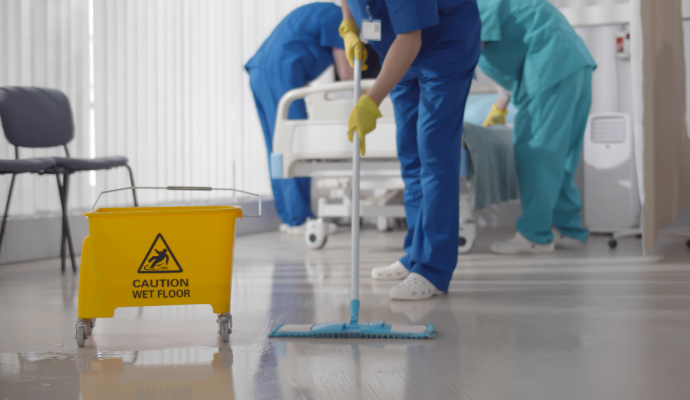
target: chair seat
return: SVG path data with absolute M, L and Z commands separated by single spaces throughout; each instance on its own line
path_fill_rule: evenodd
M 7 160 L 0 160 L 0 174 L 17 173 L 41 172 L 53 167 L 56 166 L 56 160 L 52 158 L 35 158 L 31 159 Z
M 103 170 L 127 165 L 128 161 L 127 157 L 115 156 L 110 157 L 104 157 L 91 159 L 71 158 L 55 158 L 58 167 L 64 168 L 73 171 L 86 171 Z

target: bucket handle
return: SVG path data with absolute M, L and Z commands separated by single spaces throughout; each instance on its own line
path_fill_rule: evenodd
M 168 187 L 129 187 L 105 191 L 101 192 L 93 206 L 92 209 L 96 210 L 96 206 L 103 194 L 129 190 L 147 189 L 148 190 L 160 190 L 183 191 L 231 191 L 248 195 L 258 197 L 259 201 L 258 215 L 243 215 L 243 217 L 254 218 L 258 218 L 262 216 L 262 202 L 261 195 L 237 189 L 224 188 L 202 187 L 166 186 Z

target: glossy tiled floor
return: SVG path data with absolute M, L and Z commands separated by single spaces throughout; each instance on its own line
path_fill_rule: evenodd
M 71 273 L 60 275 L 57 260 L 0 266 L 0 399 L 452 399 L 687 399 L 690 387 L 690 253 L 678 239 L 660 248 L 664 258 L 642 256 L 637 239 L 624 240 L 616 251 L 608 251 L 605 238 L 594 238 L 584 250 L 558 252 L 553 256 L 508 258 L 486 255 L 486 247 L 499 232 L 485 232 L 474 254 L 461 258 L 449 295 L 422 302 L 390 302 L 386 294 L 393 283 L 371 282 L 368 269 L 399 257 L 402 233 L 382 234 L 368 230 L 363 234 L 362 309 L 360 320 L 384 320 L 395 323 L 435 323 L 438 339 L 426 341 L 384 340 L 269 340 L 265 337 L 276 324 L 342 321 L 348 320 L 349 235 L 346 231 L 332 236 L 324 251 L 307 251 L 299 238 L 274 233 L 239 237 L 232 289 L 234 328 L 229 345 L 221 343 L 210 306 L 192 306 L 118 309 L 115 318 L 100 320 L 85 348 L 78 349 L 73 338 L 77 299 L 77 280 Z

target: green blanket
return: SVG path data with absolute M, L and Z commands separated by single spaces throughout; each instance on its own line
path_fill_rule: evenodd
M 513 149 L 512 129 L 502 125 L 493 126 L 488 128 L 468 123 L 464 123 L 464 142 L 470 154 L 472 169 L 470 177 L 472 192 L 472 211 L 480 210 L 494 204 L 518 199 L 518 186 Z

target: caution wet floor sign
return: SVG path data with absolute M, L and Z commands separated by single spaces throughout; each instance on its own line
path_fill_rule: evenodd
M 160 232 L 156 237 L 140 266 L 138 272 L 141 273 L 170 273 L 183 272 L 182 268 Z M 173 263 L 171 266 L 170 262 L 172 258 Z
M 88 213 L 90 234 L 84 241 L 80 274 L 78 318 L 97 318 L 112 317 L 116 308 L 121 307 L 196 304 L 210 304 L 216 314 L 229 312 L 231 270 L 233 258 L 236 219 L 242 217 L 242 208 L 229 206 L 211 206 L 207 207 L 175 207 L 99 209 Z

